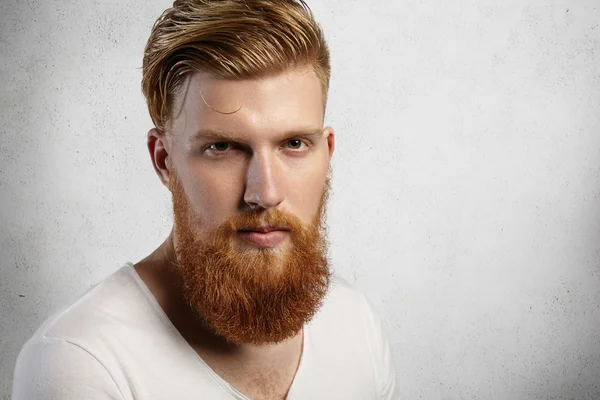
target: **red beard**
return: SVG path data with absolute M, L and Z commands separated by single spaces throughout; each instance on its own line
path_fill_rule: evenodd
M 329 191 L 329 178 L 326 183 L 318 211 L 311 225 L 306 227 L 297 217 L 274 210 L 255 212 L 232 216 L 211 232 L 207 240 L 199 240 L 193 228 L 193 213 L 182 186 L 176 176 L 172 174 L 171 185 L 174 213 L 174 242 L 175 254 L 182 278 L 183 295 L 206 326 L 230 342 L 238 344 L 256 344 L 277 343 L 296 335 L 318 310 L 328 289 L 330 280 L 324 222 L 325 208 Z M 240 246 L 236 238 L 238 229 L 256 228 L 265 225 L 283 226 L 289 229 L 289 243 L 276 249 L 265 249 Z

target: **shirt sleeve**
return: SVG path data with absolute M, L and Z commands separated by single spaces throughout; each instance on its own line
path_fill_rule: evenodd
M 77 399 L 102 400 L 120 400 L 124 399 L 113 378 L 101 362 L 87 350 L 78 345 L 62 339 L 44 337 L 30 341 L 25 344 L 18 357 L 14 374 L 12 400 L 73 400 Z

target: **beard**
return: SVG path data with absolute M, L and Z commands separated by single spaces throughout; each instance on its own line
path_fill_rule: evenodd
M 202 228 L 176 175 L 172 174 L 170 181 L 174 214 L 174 225 L 173 240 L 176 261 L 182 280 L 182 294 L 204 326 L 231 343 L 256 345 L 280 342 L 297 334 L 319 309 L 328 290 L 331 276 L 327 258 L 326 228 L 324 220 L 330 182 L 327 178 L 318 210 L 311 224 L 307 226 L 293 215 L 276 210 L 252 211 L 230 217 L 209 233 L 208 238 L 200 240 L 198 233 Z M 239 229 L 253 229 L 266 224 L 288 228 L 288 239 L 278 248 L 257 248 L 241 245 L 236 237 Z

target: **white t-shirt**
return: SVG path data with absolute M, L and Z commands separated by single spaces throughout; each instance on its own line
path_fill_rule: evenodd
M 21 350 L 17 361 L 13 385 L 13 400 L 76 400 L 124 399 L 128 400 L 173 399 L 204 399 L 217 400 L 248 399 L 214 372 L 188 344 L 172 324 L 131 264 L 127 263 L 122 268 L 94 287 L 75 303 L 47 320 Z M 305 327 L 303 349 L 299 367 L 287 396 L 288 400 L 316 399 L 339 400 L 398 399 L 390 345 L 379 318 L 363 295 L 335 275 L 330 289 L 319 312 Z

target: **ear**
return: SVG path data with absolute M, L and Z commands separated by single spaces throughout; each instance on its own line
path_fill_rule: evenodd
M 326 138 L 328 147 L 329 158 L 330 162 L 335 148 L 335 133 L 333 128 L 329 126 L 328 126 L 323 129 L 324 134 Z
M 162 183 L 167 187 L 169 187 L 169 167 L 171 164 L 168 153 L 165 133 L 154 128 L 147 133 L 147 145 L 154 168 Z

